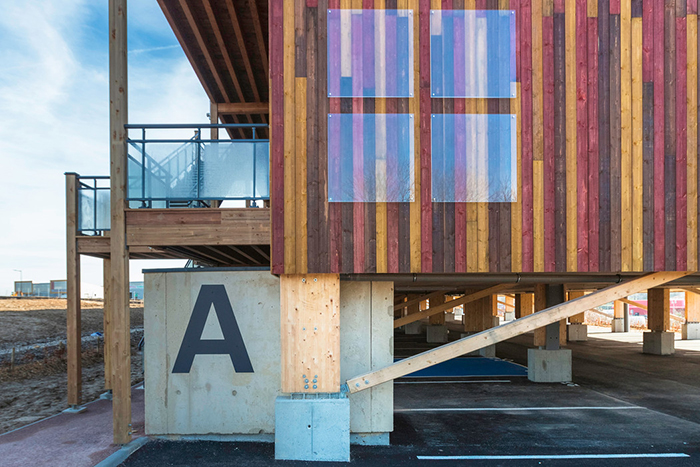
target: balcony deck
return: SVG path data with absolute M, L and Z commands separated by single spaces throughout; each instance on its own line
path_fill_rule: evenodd
M 127 241 L 130 259 L 191 259 L 210 266 L 227 266 L 250 267 L 270 266 L 270 208 L 207 208 L 205 209 L 126 209 Z M 108 231 L 102 236 L 77 236 L 78 253 L 99 258 L 108 258 L 110 250 L 109 235 Z

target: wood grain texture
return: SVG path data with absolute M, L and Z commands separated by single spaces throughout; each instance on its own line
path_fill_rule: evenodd
M 697 34 L 698 30 L 697 7 L 697 1 L 692 6 L 690 1 L 688 5 L 687 30 L 687 73 L 686 77 L 687 103 L 686 114 L 687 128 L 687 227 L 687 270 L 698 270 L 698 164 L 698 45 Z

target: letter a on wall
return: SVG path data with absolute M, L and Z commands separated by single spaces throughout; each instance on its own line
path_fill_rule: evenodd
M 243 373 L 250 373 L 254 371 L 224 285 L 202 285 L 173 368 L 172 373 L 189 373 L 196 354 L 207 355 L 229 355 L 236 372 Z M 224 339 L 201 339 L 212 304 L 214 308 Z

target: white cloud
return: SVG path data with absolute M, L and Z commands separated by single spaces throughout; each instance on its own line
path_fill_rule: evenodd
M 108 96 L 107 3 L 84 0 L 5 0 L 0 18 L 0 63 L 4 63 L 0 75 L 0 261 L 0 294 L 8 293 L 19 276 L 13 269 L 22 269 L 24 279 L 42 282 L 65 277 L 65 171 L 76 172 L 86 175 L 107 175 L 109 170 Z M 130 123 L 204 122 L 209 107 L 207 98 L 183 53 L 177 51 L 177 43 L 155 1 L 151 2 L 131 1 L 129 5 L 130 45 L 138 53 L 130 54 L 129 101 Z M 83 277 L 94 283 L 101 283 L 102 268 L 99 260 L 87 258 L 83 262 Z M 132 269 L 133 280 L 140 280 L 139 269 L 157 265 L 138 262 Z

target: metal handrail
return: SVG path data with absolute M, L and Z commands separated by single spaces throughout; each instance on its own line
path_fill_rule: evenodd
M 127 143 L 141 152 L 141 163 L 133 157 L 129 156 L 141 169 L 141 197 L 127 196 L 128 201 L 140 201 L 143 207 L 151 207 L 153 201 L 165 201 L 167 208 L 171 202 L 184 202 L 193 203 L 198 206 L 207 206 L 206 201 L 219 200 L 247 200 L 252 202 L 255 207 L 255 200 L 268 200 L 269 196 L 256 196 L 257 190 L 257 154 L 253 153 L 253 167 L 252 196 L 236 197 L 210 196 L 202 196 L 202 186 L 204 182 L 202 174 L 202 148 L 207 143 L 259 143 L 268 142 L 268 139 L 258 138 L 258 130 L 270 128 L 268 124 L 128 124 L 124 126 L 128 130 L 140 130 L 140 138 L 127 138 Z M 147 162 L 150 173 L 148 175 L 167 186 L 169 180 L 172 189 L 182 177 L 193 169 L 197 170 L 194 191 L 191 197 L 163 197 L 147 196 L 146 190 L 147 170 Z M 202 129 L 245 129 L 251 131 L 252 138 L 238 139 L 202 139 Z M 146 132 L 150 129 L 168 130 L 175 129 L 195 129 L 195 136 L 189 139 L 175 138 L 148 138 Z M 159 162 L 149 155 L 146 149 L 148 143 L 183 143 L 164 159 Z M 191 144 L 195 144 L 194 149 L 196 153 L 192 161 L 185 166 L 176 168 L 178 173 L 171 173 L 168 164 L 181 155 L 183 150 L 189 148 Z

